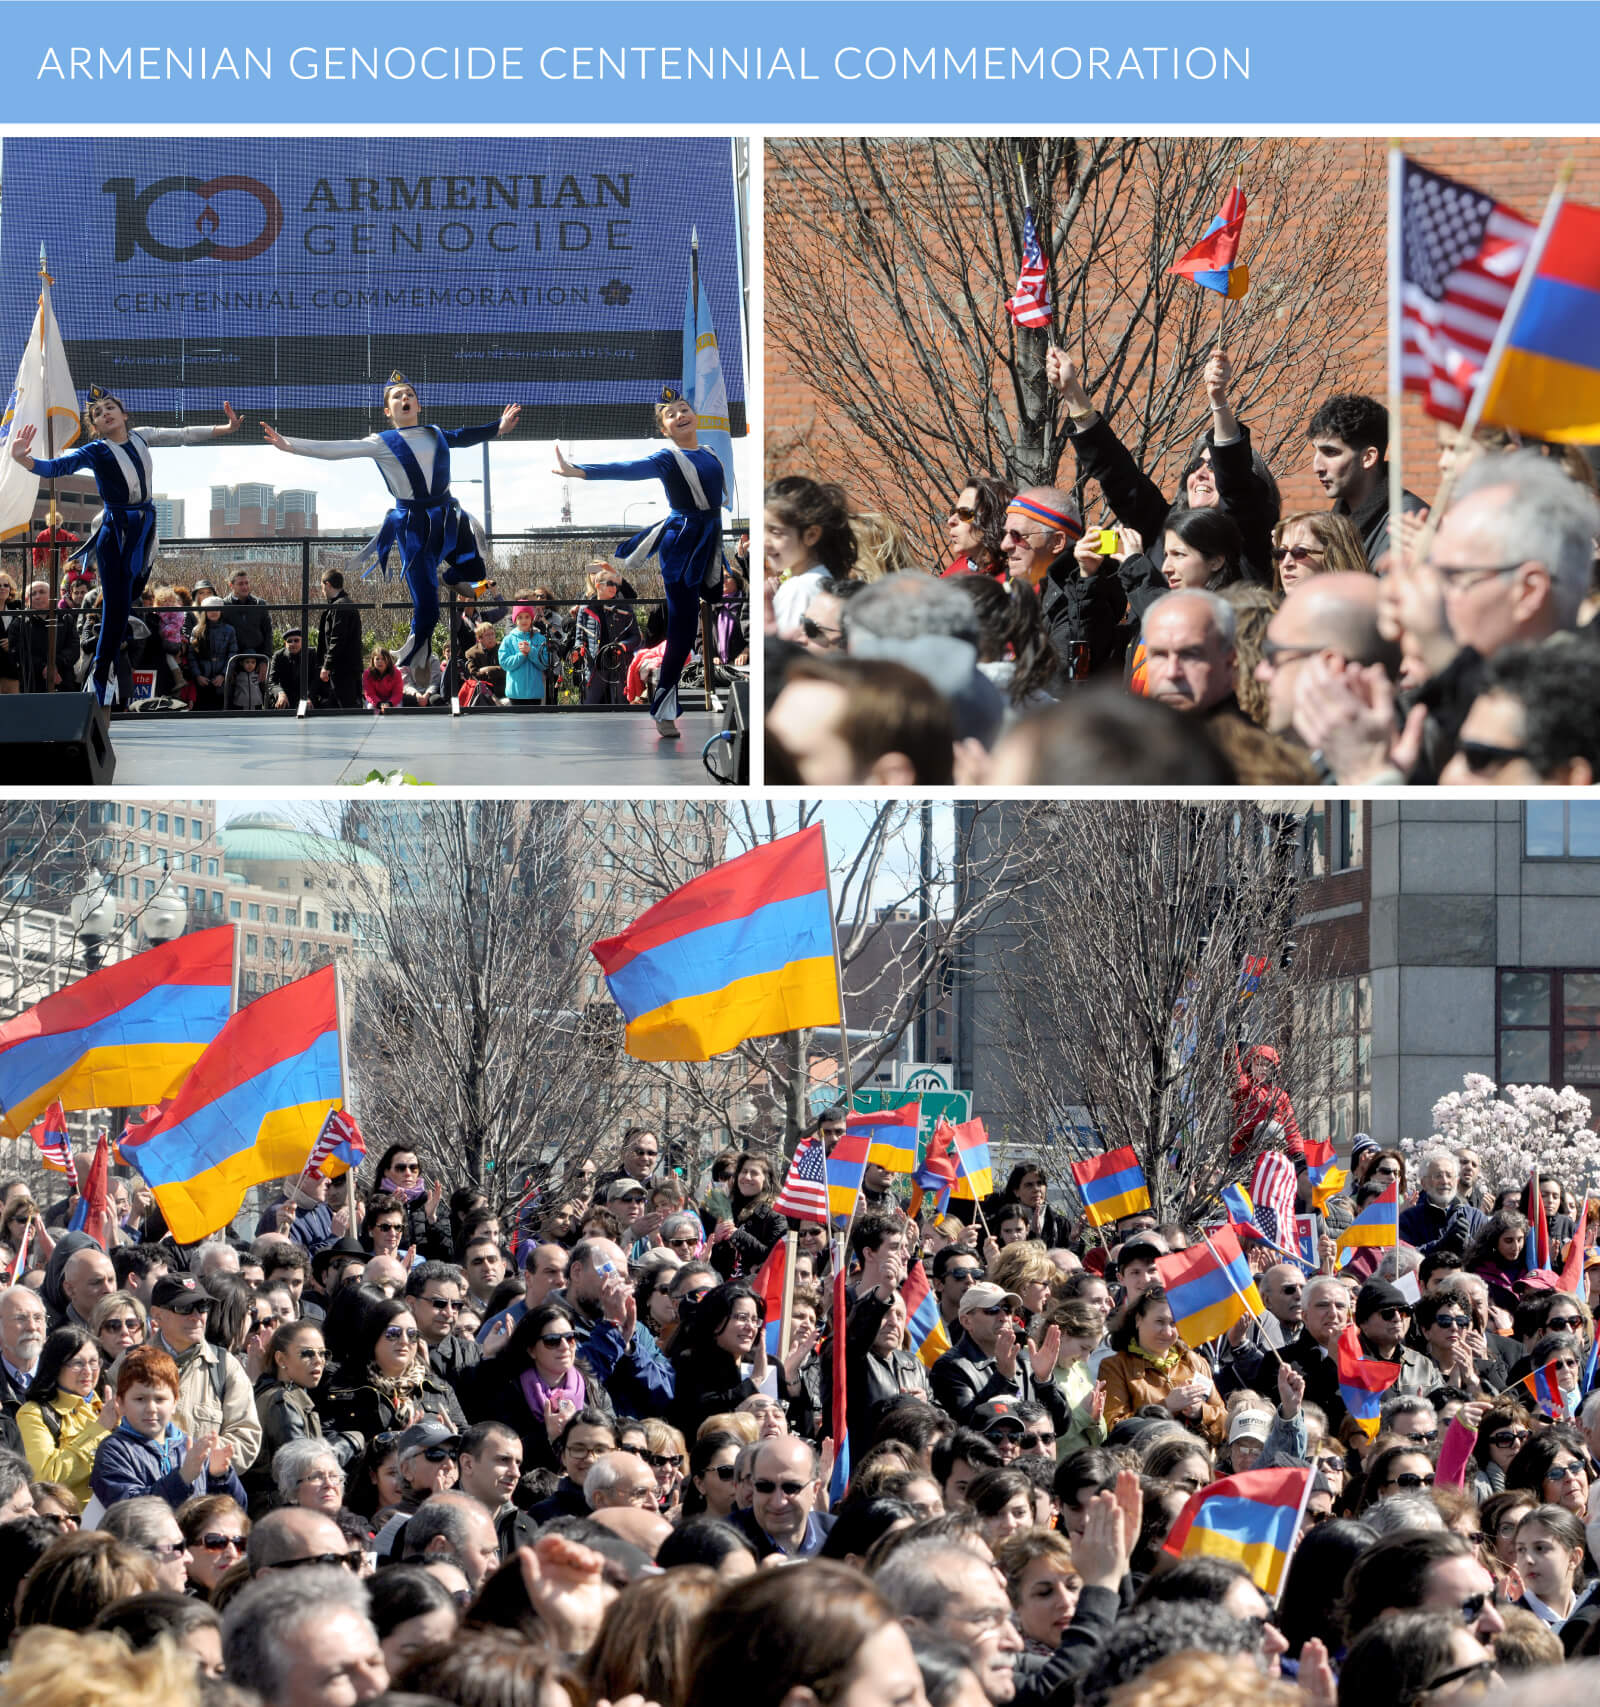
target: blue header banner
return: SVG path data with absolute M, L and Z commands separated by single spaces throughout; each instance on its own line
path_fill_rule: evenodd
M 988 123 L 1005 128 L 1165 124 L 1204 127 L 1338 124 L 1371 127 L 1444 124 L 1592 126 L 1600 116 L 1593 71 L 1600 33 L 1595 0 L 1349 0 L 1334 11 L 1306 0 L 1123 0 L 1122 4 L 971 5 L 970 0 L 771 0 L 767 3 L 624 0 L 597 6 L 507 3 L 307 3 L 200 5 L 151 0 L 136 6 L 88 1 L 70 6 L 7 6 L 4 105 L 6 125 L 95 123 L 224 124 L 682 123 L 699 127 Z
M 54 280 L 53 299 L 74 377 L 116 392 L 145 423 L 215 418 L 223 398 L 293 434 L 354 437 L 377 426 L 381 383 L 396 368 L 417 383 L 429 419 L 444 426 L 491 419 L 513 398 L 523 402 L 523 435 L 582 438 L 646 436 L 662 384 L 679 383 L 691 230 L 698 231 L 701 281 L 725 338 L 720 347 L 736 433 L 744 424 L 739 259 L 731 146 L 723 139 L 121 138 L 12 138 L 4 142 L 0 266 L 0 350 L 20 350 L 34 314 L 41 244 Z

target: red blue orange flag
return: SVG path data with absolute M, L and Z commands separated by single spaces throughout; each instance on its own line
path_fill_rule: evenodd
M 864 1131 L 852 1131 L 848 1129 L 836 1142 L 825 1163 L 830 1215 L 835 1222 L 848 1222 L 854 1215 L 861 1190 L 870 1147 L 870 1138 Z
M 196 1063 L 164 1113 L 125 1138 L 122 1147 L 149 1184 L 176 1241 L 193 1244 L 233 1220 L 250 1185 L 299 1174 L 324 1127 L 328 1113 L 343 1103 L 343 1076 L 336 966 L 329 966 L 263 995 L 232 1018 Z
M 779 1352 L 789 1241 L 787 1236 L 776 1243 L 750 1282 L 752 1289 L 765 1306 L 764 1327 L 768 1356 L 775 1359 Z
M 224 925 L 151 948 L 86 976 L 0 1025 L 0 1136 L 19 1138 L 56 1101 L 69 1110 L 139 1106 L 172 1094 L 227 1021 L 233 1006 L 235 929 Z
M 1195 284 L 1229 298 L 1241 298 L 1249 288 L 1249 269 L 1237 260 L 1247 203 L 1241 186 L 1236 182 L 1199 242 L 1172 264 L 1170 272 L 1189 277 Z
M 1377 1434 L 1383 1393 L 1399 1379 L 1402 1369 L 1400 1364 L 1366 1357 L 1362 1350 L 1358 1332 L 1353 1324 L 1344 1328 L 1336 1347 L 1337 1379 L 1341 1398 L 1349 1415 L 1369 1439 Z
M 1210 1556 L 1232 1559 L 1244 1565 L 1262 1593 L 1271 1597 L 1277 1593 L 1302 1520 L 1313 1477 L 1312 1469 L 1253 1470 L 1221 1479 L 1191 1496 L 1168 1534 L 1163 1550 L 1176 1557 Z
M 993 1167 L 987 1132 L 982 1119 L 975 1118 L 954 1127 L 951 1150 L 957 1165 L 957 1174 L 951 1195 L 958 1200 L 980 1202 L 994 1192 Z
M 1560 1289 L 1580 1298 L 1584 1295 L 1583 1286 L 1587 1248 L 1587 1225 L 1589 1201 L 1585 1191 L 1578 1222 L 1568 1246 L 1560 1277 Z
M 1338 1164 L 1335 1147 L 1331 1140 L 1318 1140 L 1304 1139 L 1304 1146 L 1308 1178 L 1312 1188 L 1313 1208 L 1321 1212 L 1329 1199 L 1340 1191 L 1346 1182 L 1347 1174 Z
M 108 1135 L 102 1131 L 77 1203 L 68 1221 L 68 1230 L 84 1232 L 109 1253 L 113 1243 L 114 1215 L 110 1204 L 108 1185 Z
M 1225 1333 L 1244 1316 L 1261 1317 L 1263 1306 L 1252 1274 L 1233 1230 L 1225 1226 L 1204 1237 L 1199 1245 L 1158 1259 L 1156 1266 L 1180 1337 L 1192 1347 Z
M 656 904 L 619 934 L 592 945 L 612 996 L 626 1018 L 625 1047 L 634 1058 L 659 1061 L 708 1060 L 746 1040 L 813 1026 L 838 1026 L 840 1013 L 825 842 L 820 824 L 799 833 L 765 844 L 691 881 Z
M 1071 1173 L 1083 1200 L 1090 1224 L 1099 1227 L 1151 1207 L 1144 1173 L 1130 1144 L 1084 1161 L 1069 1164 Z
M 927 1277 L 922 1260 L 918 1258 L 912 1262 L 901 1289 L 907 1312 L 907 1326 L 911 1347 L 925 1366 L 931 1367 L 951 1346 L 938 1306 L 938 1302 Z
M 867 1161 L 895 1174 L 911 1174 L 917 1166 L 917 1143 L 921 1117 L 921 1101 L 914 1101 L 891 1110 L 848 1114 L 846 1121 L 847 1135 L 865 1136 L 868 1144 Z
M 1519 1382 L 1534 1400 L 1543 1415 L 1554 1421 L 1566 1420 L 1570 1411 L 1560 1385 L 1557 1370 L 1559 1359 L 1552 1359 L 1549 1363 L 1525 1376 Z
M 1337 1237 L 1336 1248 L 1346 1262 L 1360 1248 L 1397 1248 L 1399 1209 L 1398 1181 L 1393 1181 L 1380 1196 L 1369 1203 Z
M 1529 1229 L 1524 1245 L 1523 1257 L 1525 1269 L 1530 1273 L 1550 1267 L 1551 1257 L 1549 1226 L 1540 1184 L 1538 1169 L 1532 1171 L 1526 1191 L 1525 1211 Z
M 909 1212 L 913 1219 L 919 1216 L 925 1192 L 933 1192 L 935 1210 L 942 1214 L 946 1209 L 957 1178 L 958 1166 L 953 1153 L 955 1129 L 942 1115 L 937 1121 L 926 1151 L 914 1172 Z

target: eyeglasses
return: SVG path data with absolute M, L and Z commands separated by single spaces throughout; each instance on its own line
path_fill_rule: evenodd
M 413 1344 L 419 1340 L 420 1332 L 416 1327 L 407 1328 L 396 1324 L 385 1328 L 383 1332 L 384 1339 L 393 1343 Z
M 180 1538 L 179 1541 L 161 1544 L 149 1544 L 140 1549 L 151 1557 L 163 1563 L 173 1562 L 179 1559 L 189 1557 L 188 1543 Z
M 420 1300 L 436 1311 L 454 1313 L 459 1312 L 462 1307 L 461 1301 L 457 1300 L 423 1296 Z
M 799 1480 L 785 1480 L 779 1481 L 763 1478 L 756 1478 L 751 1486 L 758 1495 L 769 1496 L 775 1494 L 780 1488 L 787 1497 L 794 1498 L 803 1493 L 810 1484 Z
M 1581 1316 L 1575 1316 L 1558 1318 L 1553 1316 L 1546 1319 L 1545 1328 L 1547 1332 L 1566 1331 L 1578 1331 L 1583 1327 L 1583 1321 Z
M 456 1454 L 452 1448 L 442 1445 L 437 1445 L 424 1448 L 415 1456 L 421 1456 L 431 1463 L 438 1464 L 454 1458 Z
M 1387 1322 L 1395 1322 L 1403 1318 L 1408 1318 L 1411 1313 L 1408 1307 L 1400 1306 L 1383 1307 L 1374 1313 Z
M 301 1558 L 276 1561 L 270 1568 L 274 1570 L 289 1570 L 317 1566 L 337 1566 L 353 1571 L 360 1571 L 360 1559 L 358 1555 L 347 1552 L 333 1552 L 306 1556 Z
M 1321 558 L 1325 556 L 1324 550 L 1307 547 L 1303 545 L 1291 545 L 1283 544 L 1276 547 L 1276 557 L 1280 560 L 1287 557 L 1298 563 L 1310 558 Z
M 1459 592 L 1469 591 L 1486 580 L 1515 573 L 1527 559 L 1520 559 L 1515 562 L 1503 565 L 1487 567 L 1469 566 L 1449 566 L 1430 561 L 1428 565 L 1445 584 L 1448 591 Z
M 615 1447 L 604 1445 L 569 1443 L 565 1450 L 568 1455 L 580 1459 L 589 1459 L 596 1458 L 609 1451 L 620 1450 L 636 1455 L 639 1450 L 635 1447 Z
M 576 1342 L 578 1337 L 576 1332 L 569 1330 L 565 1332 L 552 1332 L 540 1336 L 539 1344 L 551 1349 L 557 1349 L 566 1344 Z
M 300 1477 L 297 1486 L 312 1482 L 342 1486 L 345 1480 L 344 1472 L 337 1469 L 324 1469 L 310 1472 Z M 429 1449 L 429 1455 L 435 1450 L 440 1451 L 442 1455 L 448 1456 L 447 1449 L 438 1449 Z
M 688 1289 L 678 1295 L 681 1301 L 697 1302 L 703 1300 L 712 1288 L 708 1286 L 702 1286 Z
M 1409 1490 L 1435 1486 L 1436 1478 L 1433 1473 L 1421 1474 L 1405 1472 L 1392 1477 L 1387 1485 Z
M 245 1543 L 244 1535 L 213 1532 L 207 1532 L 196 1538 L 192 1545 L 196 1545 L 208 1553 L 218 1553 L 226 1551 L 243 1551 Z
M 320 1347 L 297 1347 L 294 1354 L 301 1359 L 308 1362 L 326 1361 L 328 1355 L 325 1349 Z
M 1419 1696 L 1427 1696 L 1451 1684 L 1464 1683 L 1474 1680 L 1486 1688 L 1497 1680 L 1496 1659 L 1490 1658 L 1447 1671 L 1423 1686 L 1419 1692 Z
M 1275 665 L 1285 660 L 1313 656 L 1326 648 L 1322 645 L 1294 646 L 1278 642 L 1267 637 L 1262 640 L 1260 651 L 1262 660 L 1270 665 Z
M 1435 1317 L 1435 1325 L 1445 1329 L 1462 1329 L 1469 1328 L 1472 1324 L 1471 1317 L 1441 1313 Z
M 1574 1463 L 1563 1465 L 1552 1465 L 1545 1473 L 1546 1480 L 1560 1484 L 1570 1478 L 1587 1479 L 1587 1473 L 1582 1465 Z
M 390 1164 L 388 1172 L 392 1174 L 413 1173 L 420 1173 L 420 1165 L 417 1161 L 405 1162 L 394 1161 Z

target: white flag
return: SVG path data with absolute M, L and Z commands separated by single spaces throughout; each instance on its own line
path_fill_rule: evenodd
M 81 426 L 76 394 L 51 301 L 49 276 L 43 273 L 37 314 L 17 371 L 16 381 L 0 417 L 0 540 L 28 533 L 39 486 L 39 476 L 15 460 L 10 453 L 12 434 L 27 424 L 36 428 L 32 453 L 37 459 L 61 454 L 77 440 Z
M 724 467 L 725 478 L 723 506 L 731 515 L 737 513 L 737 497 L 734 474 L 728 399 L 710 306 L 703 282 L 696 297 L 693 271 L 686 296 L 683 348 L 683 392 L 698 417 L 698 438 L 702 447 L 712 450 Z

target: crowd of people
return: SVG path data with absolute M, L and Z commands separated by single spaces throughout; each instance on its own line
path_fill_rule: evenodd
M 482 1193 L 426 1179 L 416 1150 L 392 1143 L 365 1177 L 287 1181 L 252 1228 L 178 1246 L 147 1189 L 118 1181 L 112 1249 L 64 1228 L 72 1200 L 41 1208 L 20 1181 L 0 1183 L 0 1244 L 24 1256 L 0 1306 L 0 1633 L 7 1703 L 342 1707 L 373 1699 L 480 1707 L 722 1707 L 734 1697 L 762 1707 L 1132 1707 L 1209 1699 L 1272 1707 L 1423 1707 L 1526 1673 L 1545 1689 L 1600 1646 L 1600 1391 L 1584 1395 L 1599 1252 L 1577 1293 L 1521 1259 L 1529 1223 L 1468 1150 L 1430 1149 L 1413 1192 L 1403 1153 L 1357 1135 L 1345 1191 L 1325 1208 L 1332 1230 L 1391 1188 L 1405 1201 L 1399 1252 L 1335 1272 L 1331 1238 L 1316 1273 L 1256 1245 L 1264 1316 L 1204 1346 L 1183 1342 L 1157 1264 L 1199 1234 L 1145 1212 L 1093 1231 L 1036 1160 L 1021 1160 L 983 1203 L 911 1213 L 895 1176 L 869 1164 L 847 1241 L 778 1212 L 781 1158 L 729 1149 L 692 1193 L 652 1129 L 632 1128 L 604 1172 L 588 1160 L 499 1219 Z M 1162 1545 L 1189 1498 L 1223 1476 L 1279 1465 L 1311 1472 L 1296 1548 L 1273 1599 L 1234 1558 L 1173 1556 Z M 1333 1351 L 1351 1326 L 1363 1356 L 1396 1369 L 1371 1438 L 1345 1410 Z M 769 1347 L 760 1265 L 793 1234 L 788 1342 Z M 907 1280 L 927 1278 L 949 1348 L 925 1360 L 908 1338 Z M 1541 1181 L 1553 1263 L 1576 1231 L 1566 1190 Z M 1561 1405 L 1539 1407 L 1521 1377 L 1554 1369 Z M 846 1415 L 834 1416 L 832 1344 L 846 1343 Z M 817 1123 L 825 1150 L 845 1131 L 837 1107 Z
M 1095 407 L 1066 352 L 1052 348 L 1046 366 L 1073 452 L 1072 484 L 1021 488 L 989 471 L 973 475 L 954 497 L 947 520 L 948 566 L 919 561 L 900 518 L 854 510 L 844 488 L 793 475 L 774 480 L 765 493 L 767 781 L 781 784 L 930 784 L 1590 785 L 1600 773 L 1600 581 L 1595 572 L 1600 510 L 1594 462 L 1574 447 L 1516 446 L 1486 430 L 1458 460 L 1453 434 L 1442 434 L 1441 466 L 1453 490 L 1438 518 L 1410 491 L 1391 530 L 1388 411 L 1375 399 L 1350 393 L 1327 398 L 1307 421 L 1305 454 L 1329 507 L 1285 511 L 1276 478 L 1234 411 L 1232 363 L 1219 348 L 1203 372 L 1208 420 L 1170 492 L 1162 490 Z M 1099 521 L 1084 510 L 1083 491 L 1097 493 Z

